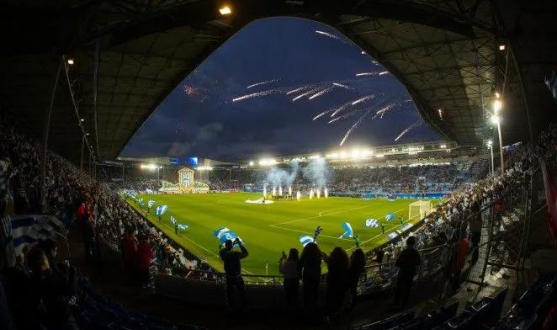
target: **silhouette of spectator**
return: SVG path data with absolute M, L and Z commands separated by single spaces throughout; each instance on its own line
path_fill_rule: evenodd
M 379 267 L 380 270 L 382 266 L 381 267 L 384 257 L 385 253 L 382 246 L 381 247 L 380 246 L 376 252 L 375 251 L 376 257 L 376 262 L 378 263 Z
M 152 261 L 154 257 L 153 251 L 147 236 L 142 234 L 139 241 L 137 257 L 137 266 L 139 277 L 139 281 L 143 288 L 147 287 L 149 280 L 149 273 Z
M 336 314 L 341 310 L 348 284 L 349 258 L 345 250 L 339 247 L 335 247 L 329 256 L 324 255 L 324 259 L 328 266 L 326 299 L 328 312 L 332 315 Z
M 241 304 L 245 307 L 246 304 L 245 287 L 243 279 L 241 275 L 241 264 L 240 260 L 246 258 L 248 255 L 248 251 L 242 244 L 238 237 L 234 241 L 230 240 L 226 240 L 224 249 L 221 249 L 219 253 L 220 257 L 223 261 L 226 279 L 227 302 L 230 307 L 234 307 L 235 303 L 234 292 L 235 288 L 238 292 L 241 300 Z M 236 243 L 241 251 L 233 251 L 233 247 Z
M 85 220 L 83 233 L 84 237 L 84 245 L 86 260 L 90 262 L 94 261 L 94 253 L 96 244 L 96 240 L 95 225 L 92 218 L 86 213 L 84 217 Z
M 304 302 L 304 307 L 311 312 L 316 310 L 321 272 L 321 264 L 323 256 L 317 244 L 312 242 L 307 244 L 304 248 L 301 255 L 299 265 L 299 271 L 302 275 Z
M 451 288 L 454 294 L 459 289 L 460 285 L 460 276 L 465 264 L 466 258 L 468 251 L 469 244 L 467 240 L 464 236 L 465 230 L 464 232 L 465 225 L 460 232 L 460 237 L 455 245 L 450 267 L 450 278 Z
M 124 268 L 127 278 L 132 284 L 135 280 L 135 274 L 136 272 L 134 259 L 138 251 L 138 242 L 131 227 L 127 227 L 121 241 L 121 247 L 124 264 Z
M 479 201 L 472 204 L 471 211 L 473 216 L 469 223 L 471 235 L 471 247 L 473 250 L 471 261 L 470 260 L 471 265 L 475 265 L 479 257 L 479 250 L 477 247 L 479 246 L 481 239 L 482 222 L 480 210 L 480 205 Z
M 416 241 L 415 237 L 411 236 L 406 240 L 407 248 L 401 252 L 396 261 L 396 265 L 399 269 L 395 297 L 395 305 L 401 308 L 405 306 L 409 298 L 410 293 L 417 267 L 421 264 L 421 258 L 419 252 L 414 249 Z
M 53 240 L 49 239 L 42 243 L 42 247 L 47 258 L 51 269 L 55 271 L 58 271 L 58 267 L 56 262 L 56 258 L 58 250 L 57 244 L 53 241 Z
M 286 304 L 287 309 L 297 309 L 298 305 L 299 287 L 299 275 L 298 271 L 299 261 L 299 253 L 297 249 L 293 248 L 289 251 L 288 259 L 284 251 L 280 260 L 279 261 L 279 270 L 282 275 L 283 273 L 284 281 L 284 288 L 285 292 Z
M 349 287 L 351 295 L 351 308 L 355 308 L 357 293 L 357 288 L 360 277 L 363 274 L 365 266 L 365 255 L 361 248 L 357 248 L 352 254 L 350 258 L 350 264 L 348 272 L 348 277 Z

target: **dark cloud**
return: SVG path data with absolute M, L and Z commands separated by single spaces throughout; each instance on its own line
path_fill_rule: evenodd
M 327 26 L 310 21 L 291 18 L 275 18 L 253 22 L 218 49 L 176 87 L 138 131 L 125 148 L 121 155 L 139 157 L 172 155 L 197 156 L 219 159 L 242 159 L 265 154 L 271 155 L 305 153 L 337 147 L 347 131 L 360 119 L 358 115 L 330 124 L 326 123 L 331 119 L 328 115 L 314 121 L 313 117 L 326 109 L 372 94 L 378 95 L 371 104 L 374 112 L 389 104 L 398 104 L 381 119 L 368 116 L 354 129 L 345 145 L 376 145 L 395 144 L 394 139 L 406 128 L 421 119 L 404 86 L 390 75 L 352 81 L 350 90 L 338 88 L 313 100 L 301 99 L 293 102 L 291 97 L 279 94 L 233 102 L 233 98 L 249 93 L 277 87 L 297 86 L 315 83 L 354 80 L 356 72 L 378 72 L 386 70 L 350 42 L 343 42 L 314 32 L 320 30 L 339 35 L 336 31 Z M 420 140 L 436 140 L 440 138 L 429 127 L 423 125 L 407 133 L 398 143 Z M 245 89 L 248 85 L 267 80 L 279 80 L 271 84 Z

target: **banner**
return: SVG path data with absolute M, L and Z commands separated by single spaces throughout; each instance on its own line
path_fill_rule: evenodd
M 365 220 L 365 227 L 372 228 L 378 228 L 379 226 L 379 221 L 376 219 L 370 218 Z
M 153 200 L 149 200 L 147 206 L 148 204 L 148 208 L 151 208 L 155 203 L 155 201 Z
M 386 221 L 390 221 L 394 220 L 396 216 L 395 215 L 394 213 L 390 213 L 386 215 L 385 218 Z

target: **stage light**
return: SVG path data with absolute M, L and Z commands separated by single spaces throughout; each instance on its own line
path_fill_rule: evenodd
M 499 92 L 495 92 L 495 95 L 498 100 L 500 97 L 500 93 Z
M 254 161 L 250 161 L 249 164 L 249 166 L 254 166 Z
M 145 169 L 154 170 L 158 168 L 158 166 L 154 164 L 141 164 L 140 167 L 141 169 Z
M 496 115 L 501 109 L 502 107 L 502 102 L 499 100 L 495 100 L 493 104 L 493 110 Z
M 232 12 L 231 8 L 228 6 L 226 5 L 219 8 L 219 10 L 220 14 L 224 16 L 226 15 L 230 15 Z
M 494 114 L 491 118 L 491 122 L 494 124 L 499 124 L 500 120 L 500 117 L 499 116 L 495 114 L 495 116 Z
M 322 157 L 318 154 L 310 156 L 309 155 L 308 159 L 317 159 Z
M 500 44 L 499 46 L 499 50 L 502 51 L 503 51 L 507 48 L 506 47 L 504 44 Z
M 74 63 L 74 59 L 72 57 L 68 57 L 67 60 L 67 64 L 69 65 L 73 65 Z

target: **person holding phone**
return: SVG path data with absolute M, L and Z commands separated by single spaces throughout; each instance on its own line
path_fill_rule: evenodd
M 234 291 L 237 290 L 241 300 L 241 304 L 245 307 L 246 300 L 245 293 L 245 287 L 243 279 L 241 275 L 241 264 L 240 260 L 246 258 L 248 255 L 248 251 L 243 245 L 240 239 L 238 237 L 233 240 L 226 240 L 224 248 L 220 250 L 219 254 L 221 259 L 223 260 L 226 280 L 227 303 L 232 309 L 235 305 L 235 300 Z M 240 251 L 234 251 L 233 248 L 236 244 L 240 249 Z

